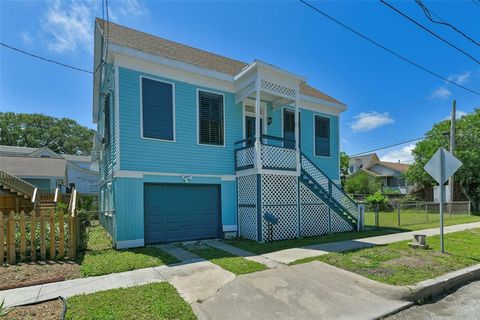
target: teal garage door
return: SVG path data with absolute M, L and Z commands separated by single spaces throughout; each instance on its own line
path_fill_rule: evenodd
M 144 200 L 145 220 L 145 241 L 147 244 L 168 242 L 183 241 L 221 237 L 220 192 L 219 185 L 166 184 L 145 184 Z

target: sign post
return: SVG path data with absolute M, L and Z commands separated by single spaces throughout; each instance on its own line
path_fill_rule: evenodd
M 439 202 L 440 226 L 441 252 L 444 253 L 444 218 L 443 212 L 444 192 L 444 185 L 447 180 L 459 169 L 462 164 L 461 162 L 445 149 L 441 147 L 437 151 L 427 163 L 424 167 L 427 173 L 429 173 L 432 178 L 439 183 L 439 193 L 440 197 Z

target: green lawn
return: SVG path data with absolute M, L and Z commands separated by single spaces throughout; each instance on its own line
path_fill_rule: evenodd
M 192 253 L 212 262 L 217 265 L 224 269 L 229 271 L 237 275 L 246 274 L 259 271 L 266 270 L 267 268 L 266 266 L 260 263 L 253 261 L 248 260 L 242 257 L 236 256 L 222 250 L 201 244 L 201 245 L 187 245 L 181 247 Z
M 431 227 L 432 226 L 437 226 L 440 218 L 438 213 L 427 213 L 423 210 L 418 211 L 408 209 L 410 210 L 401 210 L 400 219 L 400 226 L 398 224 L 398 217 L 396 211 L 389 212 L 383 211 L 379 211 L 379 226 L 383 227 L 406 227 L 412 230 L 417 230 Z M 444 221 L 445 225 L 452 225 L 480 221 L 480 216 L 470 216 L 466 214 L 456 214 L 450 215 L 446 212 L 444 215 Z M 374 226 L 375 222 L 375 216 L 374 212 L 365 212 L 365 224 L 368 226 Z
M 88 238 L 87 243 L 87 251 L 79 253 L 78 262 L 80 265 L 80 270 L 83 276 L 95 276 L 127 271 L 143 268 L 152 267 L 180 262 L 176 258 L 165 252 L 155 247 L 146 247 L 123 250 L 118 250 L 112 249 L 111 242 L 104 228 L 100 225 L 95 225 L 88 228 L 87 233 Z
M 286 249 L 318 244 L 356 239 L 383 235 L 438 227 L 439 225 L 439 221 L 433 221 L 426 223 L 422 223 L 411 225 L 403 225 L 400 227 L 395 226 L 397 220 L 395 214 L 395 225 L 393 222 L 391 226 L 383 226 L 376 228 L 370 225 L 368 225 L 370 221 L 366 220 L 368 230 L 357 232 L 353 232 L 339 233 L 320 236 L 297 239 L 275 241 L 271 243 L 259 243 L 255 241 L 240 238 L 224 240 L 226 243 L 256 254 L 263 254 Z M 463 216 L 453 217 L 450 219 L 445 219 L 445 226 L 467 223 L 474 222 L 480 222 L 480 216 Z
M 427 243 L 433 248 L 428 250 L 418 249 L 413 249 L 407 246 L 410 241 L 403 241 L 386 245 L 340 253 L 332 253 L 325 255 L 296 261 L 292 264 L 303 263 L 318 260 L 381 282 L 394 285 L 403 285 L 412 284 L 469 266 L 480 263 L 480 229 L 474 229 L 445 235 L 445 242 L 446 254 L 441 254 L 439 236 L 427 237 Z
M 348 240 L 395 233 L 400 232 L 409 231 L 408 229 L 390 228 L 379 228 L 374 230 L 368 230 L 357 232 L 353 232 L 339 233 L 320 236 L 297 239 L 273 241 L 272 243 L 261 243 L 254 241 L 240 238 L 225 240 L 223 241 L 226 243 L 256 254 L 263 254 L 286 249 L 311 245 Z
M 165 282 L 126 288 L 115 289 L 86 295 L 75 296 L 68 299 L 67 304 L 67 308 L 66 319 L 73 319 L 77 320 L 86 319 L 94 319 L 98 320 L 113 319 L 137 319 L 141 320 L 160 319 L 196 319 L 190 305 L 181 298 L 173 286 Z

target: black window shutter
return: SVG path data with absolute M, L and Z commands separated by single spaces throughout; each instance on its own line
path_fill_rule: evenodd
M 329 118 L 316 115 L 315 118 L 315 155 L 320 156 L 330 156 L 330 120 Z
M 286 109 L 283 110 L 284 113 L 283 122 L 283 137 L 286 139 L 295 140 L 295 124 L 294 111 Z M 284 147 L 287 148 L 294 148 L 295 146 L 295 142 L 284 142 Z M 300 120 L 300 111 L 299 113 L 299 138 L 300 136 L 301 129 L 300 125 L 301 121 Z
M 224 125 L 223 96 L 218 94 L 201 91 L 199 93 L 199 143 L 203 144 L 220 145 L 224 145 Z
M 142 105 L 143 133 L 143 137 L 167 140 L 174 140 L 173 99 L 173 86 L 172 84 L 145 78 L 142 78 Z
M 104 143 L 106 147 L 109 144 L 110 140 L 110 122 L 111 124 L 110 117 L 110 94 L 109 94 L 105 96 L 104 105 Z

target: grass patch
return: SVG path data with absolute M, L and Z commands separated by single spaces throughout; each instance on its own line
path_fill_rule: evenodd
M 184 249 L 207 260 L 219 266 L 224 269 L 229 271 L 237 275 L 246 274 L 259 271 L 266 270 L 267 268 L 266 266 L 260 263 L 253 261 L 248 260 L 242 257 L 236 256 L 222 250 L 204 245 L 191 245 L 187 246 L 183 246 Z
M 303 263 L 318 260 L 346 270 L 354 272 L 374 280 L 394 285 L 403 285 L 412 284 L 469 266 L 480 263 L 480 228 L 445 235 L 445 242 L 446 254 L 441 254 L 440 249 L 440 241 L 439 236 L 429 237 L 427 241 L 431 248 L 427 250 L 408 248 L 408 240 L 375 247 L 350 251 L 342 253 L 332 253 L 325 255 L 296 261 L 292 264 Z
M 98 224 L 94 224 L 87 229 L 87 251 L 79 253 L 78 263 L 79 263 L 82 276 L 95 276 L 126 271 L 175 263 L 179 262 L 179 260 L 167 253 L 155 247 L 146 247 L 123 250 L 118 250 L 112 249 L 111 241 L 103 227 Z
M 190 305 L 181 298 L 173 286 L 166 282 L 162 282 L 127 288 L 109 290 L 91 294 L 75 296 L 68 299 L 68 305 L 66 319 L 113 319 L 196 319 Z
M 263 254 L 281 250 L 305 246 L 317 244 L 327 243 L 348 240 L 395 233 L 409 231 L 408 229 L 392 228 L 380 228 L 373 230 L 368 230 L 357 232 L 338 233 L 320 236 L 297 239 L 273 241 L 272 243 L 261 243 L 254 241 L 240 238 L 224 240 L 224 242 L 250 252 L 257 254 Z

